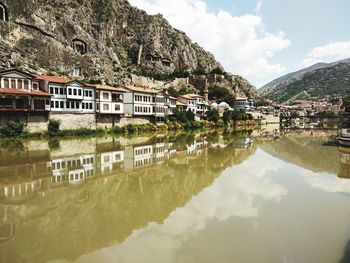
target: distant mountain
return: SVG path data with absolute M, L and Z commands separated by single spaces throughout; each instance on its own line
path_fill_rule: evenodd
M 277 102 L 286 102 L 289 100 L 301 99 L 320 98 L 326 95 L 330 95 L 339 94 L 339 95 L 350 94 L 350 85 L 349 81 L 350 67 L 350 58 L 332 63 L 319 63 L 298 71 L 286 75 L 272 81 L 259 89 L 259 93 L 265 98 Z

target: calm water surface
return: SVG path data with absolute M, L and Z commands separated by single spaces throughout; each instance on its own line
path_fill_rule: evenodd
M 6 141 L 0 143 L 0 262 L 52 262 L 56 263 L 77 262 L 175 263 L 182 262 L 253 262 L 342 263 L 350 261 L 350 179 L 350 154 L 328 143 L 329 137 L 309 132 L 301 134 L 288 134 L 279 138 L 257 138 L 251 144 L 245 134 L 185 134 L 173 136 L 103 138 L 42 141 Z

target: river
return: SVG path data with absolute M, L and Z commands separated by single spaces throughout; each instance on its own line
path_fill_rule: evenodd
M 35 263 L 46 262 L 58 263 L 77 262 L 173 263 L 202 262 L 313 263 L 350 262 L 350 178 L 350 151 L 336 147 L 330 141 L 334 136 L 326 132 L 286 132 L 278 136 L 257 136 L 252 140 L 253 133 L 232 133 L 214 132 L 203 134 L 191 133 L 130 137 L 105 137 L 56 140 L 6 140 L 0 142 L 0 263 L 31 262 Z

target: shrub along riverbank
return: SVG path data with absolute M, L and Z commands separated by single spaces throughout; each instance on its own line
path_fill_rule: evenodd
M 222 119 L 216 110 L 211 110 L 207 112 L 207 120 L 197 121 L 196 122 L 194 113 L 189 111 L 185 112 L 177 112 L 174 116 L 170 117 L 169 121 L 161 125 L 155 125 L 151 123 L 140 125 L 127 125 L 122 127 L 116 126 L 112 128 L 100 129 L 86 129 L 84 128 L 72 130 L 60 130 L 60 122 L 56 120 L 50 120 L 48 126 L 47 131 L 35 133 L 30 133 L 25 131 L 25 127 L 23 123 L 15 122 L 9 122 L 9 124 L 5 126 L 0 126 L 0 137 L 3 138 L 19 137 L 26 138 L 39 138 L 62 137 L 87 136 L 96 136 L 108 134 L 128 134 L 164 131 L 178 131 L 182 130 L 186 131 L 193 130 L 200 130 L 216 128 L 230 128 L 246 126 L 248 127 L 255 126 L 255 121 L 247 114 L 237 114 L 234 112 L 225 112 Z

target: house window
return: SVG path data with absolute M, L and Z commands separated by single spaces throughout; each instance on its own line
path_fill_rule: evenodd
M 55 101 L 55 108 L 59 108 L 59 102 L 57 101 Z
M 85 91 L 84 94 L 85 92 L 85 97 L 89 97 L 89 93 L 86 89 Z
M 4 79 L 4 87 L 5 89 L 9 89 L 10 88 L 9 85 L 10 87 L 9 83 L 9 79 Z
M 79 102 L 76 102 L 76 108 L 79 109 Z
M 62 108 L 63 110 L 64 106 L 64 102 L 62 101 L 60 101 L 60 108 Z
M 93 111 L 93 104 L 92 103 L 88 104 L 91 106 L 89 107 L 91 111 L 92 109 Z
M 72 89 L 70 87 L 68 90 L 68 94 L 71 95 L 72 95 Z
M 103 95 L 103 99 L 105 100 L 109 100 L 109 94 L 104 92 Z
M 60 95 L 64 95 L 64 88 L 60 88 Z
M 16 84 L 16 80 L 12 79 L 11 82 L 11 88 L 13 89 L 17 89 Z
M 33 90 L 39 90 L 39 86 L 38 83 L 33 83 Z
M 70 102 L 67 101 L 66 104 L 66 108 L 69 109 L 70 107 Z
M 24 80 L 24 89 L 27 90 L 29 89 L 29 81 L 28 80 Z
M 120 106 L 121 105 L 117 104 L 115 106 L 115 111 L 120 111 Z
M 109 104 L 103 104 L 103 110 L 105 111 L 109 111 Z
M 51 101 L 51 108 L 54 108 L 54 101 Z
M 59 94 L 58 88 L 55 88 L 55 94 Z
M 77 90 L 75 89 L 73 89 L 73 95 L 76 96 L 77 94 Z
M 82 109 L 85 109 L 85 103 L 83 101 L 82 105 Z
M 78 91 L 78 95 L 81 96 L 82 94 L 82 90 L 79 89 Z

